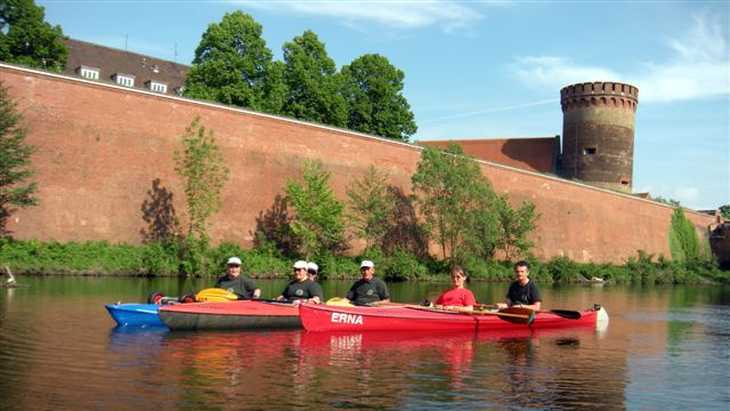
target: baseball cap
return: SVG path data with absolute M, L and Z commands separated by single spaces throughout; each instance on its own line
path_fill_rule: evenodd
M 368 260 L 363 260 L 361 263 L 360 268 L 372 268 L 374 267 L 374 263 L 372 261 Z
M 319 268 L 317 264 L 313 262 L 309 262 L 308 264 L 307 262 L 307 269 L 313 271 L 317 272 Z
M 307 269 L 307 262 L 302 260 L 298 260 L 300 261 L 296 261 L 293 266 L 296 269 Z
M 242 263 L 240 258 L 236 257 L 230 257 L 227 261 L 227 265 L 241 265 Z

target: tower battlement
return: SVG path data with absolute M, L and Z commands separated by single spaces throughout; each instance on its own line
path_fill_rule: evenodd
M 616 82 L 589 82 L 585 83 L 579 83 L 567 86 L 561 89 L 561 105 L 563 112 L 570 110 L 593 106 L 605 106 L 636 111 L 638 100 L 638 88 L 628 84 Z

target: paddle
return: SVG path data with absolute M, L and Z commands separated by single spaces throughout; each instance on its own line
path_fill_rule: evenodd
M 531 325 L 535 318 L 535 314 L 531 309 L 529 313 L 522 314 L 505 312 L 483 311 L 461 312 L 422 306 L 412 305 L 407 305 L 406 308 L 433 312 L 468 315 L 491 315 L 496 316 L 503 320 L 513 323 Z
M 581 313 L 577 311 L 558 309 L 554 309 L 552 310 L 541 310 L 536 313 L 551 313 L 566 319 L 578 320 L 582 317 Z M 475 309 L 497 308 L 497 305 L 475 304 Z M 534 311 L 527 308 L 515 307 L 511 307 L 506 310 L 525 310 Z M 517 311 L 521 313 L 525 313 L 527 311 Z

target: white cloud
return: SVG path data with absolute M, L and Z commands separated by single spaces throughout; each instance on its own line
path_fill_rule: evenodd
M 596 66 L 580 65 L 566 58 L 551 56 L 524 57 L 516 59 L 514 67 L 516 76 L 527 85 L 557 89 L 571 83 L 593 81 L 622 81 L 635 85 L 640 89 L 640 102 L 663 102 L 694 99 L 717 96 L 730 95 L 730 58 L 727 45 L 727 35 L 719 17 L 700 15 L 694 17 L 692 28 L 681 38 L 669 39 L 668 48 L 674 53 L 666 62 L 645 62 L 637 72 L 621 74 L 606 68 Z
M 692 207 L 696 205 L 700 197 L 700 192 L 699 188 L 695 187 L 677 187 L 673 193 L 673 198 L 679 201 L 683 205 Z
M 578 66 L 568 59 L 558 57 L 544 56 L 539 57 L 526 57 L 518 58 L 515 69 L 517 77 L 525 83 L 529 85 L 554 89 L 559 89 L 566 85 L 579 82 L 594 81 L 620 81 L 620 75 L 602 67 Z
M 416 1 L 412 0 L 392 1 L 377 0 L 363 1 L 330 0 L 314 1 L 296 1 L 284 0 L 280 1 L 232 0 L 231 3 L 244 4 L 250 7 L 269 11 L 286 12 L 296 14 L 321 16 L 342 19 L 344 24 L 348 24 L 354 21 L 368 21 L 387 26 L 405 29 L 410 29 L 431 26 L 439 26 L 445 31 L 466 28 L 478 21 L 484 17 L 478 11 L 466 5 L 442 0 L 434 0 Z

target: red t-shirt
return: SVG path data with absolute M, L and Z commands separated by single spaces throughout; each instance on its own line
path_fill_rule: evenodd
M 472 306 L 476 304 L 476 300 L 472 292 L 465 288 L 452 288 L 439 296 L 435 304 L 439 305 L 450 306 Z

